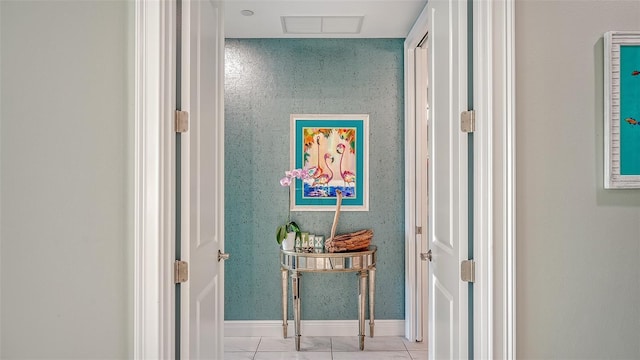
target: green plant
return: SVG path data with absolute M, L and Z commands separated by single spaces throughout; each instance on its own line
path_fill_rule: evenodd
M 278 244 L 281 244 L 282 242 L 289 232 L 295 232 L 296 234 L 296 239 L 301 239 L 301 231 L 298 225 L 293 221 L 290 221 L 285 224 L 278 227 L 276 231 L 276 240 Z
M 294 181 L 294 179 L 300 179 L 304 181 L 313 181 L 312 176 L 311 178 L 310 170 L 305 167 L 301 169 L 294 169 L 290 171 L 285 171 L 285 177 L 279 180 L 282 187 L 289 187 Z M 286 224 L 278 226 L 276 230 L 276 241 L 279 245 L 285 239 L 288 233 L 292 232 L 296 232 L 296 239 L 301 239 L 301 231 L 299 226 L 293 221 L 291 221 L 291 215 L 289 210 L 289 212 Z M 290 197 L 290 191 L 289 194 Z

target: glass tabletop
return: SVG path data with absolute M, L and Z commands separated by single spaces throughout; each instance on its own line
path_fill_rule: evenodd
M 314 272 L 329 271 L 360 271 L 375 268 L 377 246 L 371 245 L 366 249 L 347 252 L 339 252 L 335 253 L 323 252 L 299 252 L 292 250 L 280 250 L 280 258 L 282 267 L 289 270 Z

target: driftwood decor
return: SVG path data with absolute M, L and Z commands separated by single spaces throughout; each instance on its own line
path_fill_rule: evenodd
M 336 230 L 340 213 L 342 194 L 340 190 L 336 190 L 337 198 L 337 203 L 330 238 L 326 240 L 325 247 L 329 253 L 360 250 L 368 248 L 371 242 L 373 235 L 373 231 L 369 229 L 339 235 L 335 235 Z

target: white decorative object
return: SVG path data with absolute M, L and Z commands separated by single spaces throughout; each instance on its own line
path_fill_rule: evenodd
M 315 240 L 315 235 L 311 234 L 308 235 L 308 240 L 307 245 L 305 249 L 306 251 L 310 251 L 314 248 Z
M 295 245 L 296 237 L 296 233 L 294 232 L 290 232 L 286 234 L 288 235 L 283 239 L 282 246 L 283 251 L 284 250 L 288 250 L 289 251 L 294 249 Z
M 323 235 L 315 235 L 314 242 L 314 247 L 316 252 L 323 252 L 325 239 Z

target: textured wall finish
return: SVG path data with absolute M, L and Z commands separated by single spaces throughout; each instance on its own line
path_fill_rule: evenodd
M 279 180 L 290 166 L 289 141 L 290 113 L 366 113 L 370 115 L 370 212 L 342 212 L 337 232 L 342 233 L 369 227 L 375 232 L 373 242 L 379 249 L 376 304 L 376 319 L 404 319 L 404 216 L 403 39 L 264 39 L 236 40 L 226 39 L 225 119 L 225 143 L 226 249 L 232 256 L 225 266 L 225 320 L 273 320 L 281 318 L 279 248 L 274 239 L 276 226 L 286 221 L 288 212 L 288 189 L 279 186 Z M 305 320 L 357 319 L 357 278 L 354 273 L 342 274 L 305 274 L 302 283 L 303 299 L 302 314 Z M 328 236 L 334 212 L 296 212 L 291 215 L 305 231 Z
M 638 359 L 640 355 L 640 214 L 640 190 L 603 190 L 603 34 L 610 30 L 640 30 L 640 1 L 517 1 L 515 19 L 516 48 L 517 190 L 516 198 L 517 210 L 517 359 Z

